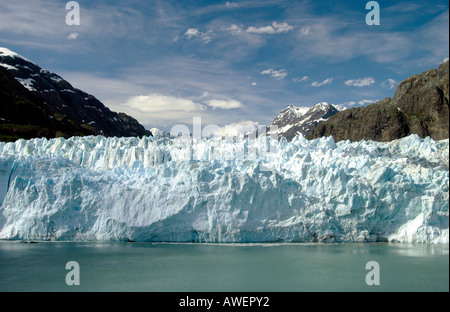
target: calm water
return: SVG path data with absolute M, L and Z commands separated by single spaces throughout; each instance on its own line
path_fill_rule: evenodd
M 449 245 L 344 244 L 340 245 L 307 244 L 255 245 L 217 245 L 126 243 L 48 243 L 26 244 L 2 241 L 0 245 L 0 291 L 98 291 L 205 292 L 267 292 L 339 291 L 449 291 Z M 64 267 L 68 261 L 78 261 L 80 268 L 80 286 L 70 286 L 66 285 L 66 275 L 71 272 Z M 364 268 L 369 261 L 379 262 L 380 285 L 367 286 L 366 277 L 372 270 Z

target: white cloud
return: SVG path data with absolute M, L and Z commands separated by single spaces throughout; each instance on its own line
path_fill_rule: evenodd
M 196 28 L 188 28 L 184 35 L 187 39 L 191 39 L 195 37 L 198 37 L 204 41 L 204 42 L 209 43 L 212 39 L 214 34 L 213 31 L 210 30 L 206 32 L 201 32 Z
M 369 86 L 375 83 L 375 81 L 372 77 L 369 77 L 360 79 L 353 80 L 349 80 L 345 81 L 345 85 L 349 86 L 360 87 Z
M 79 33 L 72 33 L 66 38 L 69 40 L 75 40 L 79 37 Z
M 204 114 L 207 113 L 206 106 L 190 99 L 176 96 L 157 94 L 159 93 L 151 93 L 153 94 L 134 96 L 130 97 L 119 105 L 110 105 L 110 108 L 115 111 L 127 113 L 141 122 L 142 124 L 167 130 L 167 125 L 184 124 L 188 124 L 192 123 L 193 117 L 200 116 L 207 118 L 208 116 Z
M 262 75 L 268 75 L 273 78 L 281 80 L 285 78 L 288 75 L 285 69 L 276 70 L 272 69 L 268 69 L 261 72 Z
M 238 6 L 239 6 L 239 4 L 234 2 L 231 2 L 227 1 L 226 3 L 226 7 L 230 8 L 234 8 Z
M 269 85 L 262 89 L 257 87 L 249 87 L 250 83 L 257 80 L 234 69 L 230 69 L 227 62 L 220 60 L 203 60 L 186 57 L 169 57 L 157 62 L 152 62 L 124 68 L 113 75 L 95 73 L 75 72 L 57 70 L 56 72 L 71 83 L 75 87 L 92 94 L 113 111 L 126 113 L 134 117 L 142 124 L 151 128 L 156 127 L 162 130 L 169 131 L 171 126 L 175 124 L 191 125 L 193 116 L 201 116 L 203 124 L 215 124 L 221 126 L 243 120 L 242 116 L 246 115 L 267 124 L 271 122 L 276 111 L 272 113 L 273 103 L 270 97 L 278 87 Z M 235 99 L 243 103 L 242 107 L 235 109 L 214 109 L 208 106 L 208 101 L 213 99 L 226 100 Z M 150 98 L 151 93 L 167 96 L 154 108 L 149 108 Z M 143 98 L 130 100 L 136 96 L 145 96 Z M 180 98 L 188 101 L 180 103 Z M 176 98 L 169 102 L 168 98 Z M 174 102 L 178 110 L 174 110 Z
M 449 62 L 449 57 L 447 57 L 443 59 L 443 63 L 447 62 L 448 60 Z
M 428 6 L 420 5 L 429 12 L 421 12 L 428 15 L 431 10 L 442 13 L 429 22 L 406 30 L 388 27 L 375 32 L 370 31 L 370 27 L 354 27 L 353 21 L 338 15 L 319 16 L 306 13 L 298 23 L 302 25 L 296 33 L 297 39 L 292 53 L 299 59 L 322 59 L 332 63 L 350 60 L 357 57 L 363 56 L 382 64 L 387 64 L 399 74 L 404 74 L 411 71 L 411 66 L 417 66 L 416 71 L 434 66 L 448 55 L 449 37 L 449 16 L 448 7 L 430 3 Z M 392 10 L 396 12 L 394 25 L 402 25 L 403 23 L 416 21 L 421 15 L 414 16 L 412 9 L 408 14 L 397 14 L 401 11 Z M 408 4 L 408 9 L 416 6 Z M 405 7 L 402 3 L 401 7 Z
M 295 82 L 305 82 L 309 80 L 309 77 L 307 76 L 303 76 L 303 77 L 299 79 L 300 78 L 293 78 L 292 81 Z
M 69 49 L 73 50 L 75 45 L 70 41 L 76 39 L 77 35 L 87 39 L 92 39 L 96 44 L 100 37 L 103 43 L 109 38 L 126 37 L 130 39 L 142 38 L 143 13 L 130 7 L 118 6 L 113 7 L 106 4 L 97 4 L 90 6 L 81 6 L 81 22 L 74 33 L 74 26 L 68 26 L 65 21 L 66 10 L 64 4 L 57 0 L 16 0 L 14 1 L 0 1 L 0 36 L 3 41 L 14 46 L 20 46 L 50 49 L 60 51 Z M 78 45 L 76 49 L 91 49 L 89 45 Z
M 214 109 L 218 108 L 221 109 L 231 109 L 238 108 L 242 107 L 242 103 L 236 100 L 220 100 L 212 99 L 214 100 L 209 100 L 207 103 L 208 106 L 213 108 Z
M 350 101 L 343 104 L 343 106 L 348 107 L 353 107 L 364 106 L 378 102 L 380 100 L 362 99 L 364 100 L 354 101 Z
M 283 33 L 291 31 L 294 27 L 285 22 L 281 23 L 277 23 L 275 20 L 271 25 L 262 27 L 258 27 L 252 26 L 248 27 L 246 31 L 249 33 L 268 34 L 274 34 Z
M 220 132 L 215 135 L 227 136 L 231 137 L 235 136 L 239 137 L 243 137 L 244 134 L 251 132 L 256 129 L 259 124 L 258 122 L 250 121 L 244 121 L 242 122 L 234 123 L 221 127 L 220 128 Z
M 256 86 L 257 84 L 257 82 L 253 82 L 252 81 L 251 86 Z
M 300 29 L 300 33 L 303 35 L 309 35 L 311 32 L 311 27 L 309 26 L 305 26 Z
M 358 103 L 360 106 L 364 106 L 370 104 L 372 104 L 378 101 L 379 100 L 373 100 L 366 99 L 358 101 Z
M 194 38 L 192 37 L 196 37 L 200 35 L 200 31 L 198 29 L 194 28 L 191 28 L 187 29 L 187 30 L 184 35 L 189 39 Z
M 204 106 L 191 100 L 178 97 L 171 96 L 167 96 L 159 94 L 153 93 L 155 94 L 135 96 L 129 98 L 124 105 L 144 113 L 150 113 L 169 112 L 173 113 L 174 111 L 187 112 L 197 112 L 205 110 Z
M 394 87 L 398 84 L 397 83 L 394 79 L 388 79 L 384 81 L 381 84 L 382 87 L 391 89 L 396 88 Z
M 312 82 L 311 85 L 313 87 L 321 87 L 325 85 L 329 84 L 335 79 L 331 77 L 330 77 L 319 83 L 320 82 Z
M 25 1 L 15 0 L 17 1 L 2 1 L 0 4 L 0 31 L 10 32 L 15 35 L 24 35 L 24 34 L 43 37 L 51 35 L 58 35 L 65 24 L 63 19 L 60 25 L 54 17 L 59 5 L 54 1 L 49 1 L 46 4 L 43 0 Z
M 241 27 L 235 24 L 233 24 L 229 27 L 224 29 L 230 31 L 235 35 L 235 34 L 239 34 L 243 31 Z
M 204 42 L 208 43 L 212 40 L 214 35 L 213 31 L 209 31 L 205 33 L 202 33 L 201 38 Z

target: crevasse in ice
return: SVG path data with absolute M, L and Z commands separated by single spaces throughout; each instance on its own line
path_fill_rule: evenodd
M 228 242 L 334 242 L 379 241 L 429 243 L 449 243 L 449 140 L 437 141 L 412 135 L 405 138 L 387 143 L 364 141 L 353 143 L 346 141 L 335 143 L 331 137 L 309 141 L 298 135 L 292 142 L 276 141 L 269 137 L 240 140 L 227 139 L 169 138 L 114 138 L 96 137 L 20 140 L 13 143 L 0 143 L 0 239 L 30 239 L 84 241 Z

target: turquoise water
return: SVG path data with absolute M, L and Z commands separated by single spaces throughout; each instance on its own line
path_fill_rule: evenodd
M 17 242 L 0 241 L 0 291 L 134 291 L 157 292 L 287 292 L 322 291 L 449 291 L 449 245 L 357 244 L 294 244 L 218 245 L 184 244 L 118 243 L 77 243 L 45 242 L 34 244 L 25 244 Z M 79 285 L 66 285 L 66 276 L 76 272 L 65 268 L 68 261 L 76 261 L 79 265 Z M 365 269 L 368 261 L 376 261 L 379 265 L 379 285 L 366 285 L 366 275 L 376 273 L 372 267 Z

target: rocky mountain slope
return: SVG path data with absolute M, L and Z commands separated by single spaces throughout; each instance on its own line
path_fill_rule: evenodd
M 75 88 L 68 82 L 58 75 L 43 69 L 36 64 L 20 55 L 5 48 L 0 48 L 0 140 L 7 141 L 13 141 L 19 138 L 29 139 L 36 137 L 44 137 L 48 138 L 90 135 L 103 135 L 109 137 L 115 136 L 119 137 L 152 135 L 150 131 L 146 130 L 137 120 L 123 113 L 112 112 L 93 96 Z
M 416 134 L 423 138 L 428 136 L 437 140 L 449 138 L 449 61 L 440 65 L 438 69 L 431 69 L 420 74 L 414 75 L 405 80 L 398 85 L 393 98 L 386 98 L 381 101 L 365 107 L 349 109 L 338 113 L 326 121 L 321 123 L 308 135 L 309 140 L 325 136 L 332 136 L 337 141 L 345 140 L 356 141 L 362 140 L 389 141 L 407 136 L 411 134 Z

